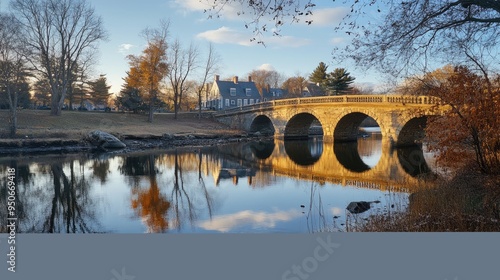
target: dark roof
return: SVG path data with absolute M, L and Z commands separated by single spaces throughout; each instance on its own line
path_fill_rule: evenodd
M 275 99 L 279 97 L 281 97 L 282 98 L 285 94 L 286 96 L 286 90 L 279 88 L 263 88 L 262 91 L 263 98 L 271 99 Z M 273 94 L 274 92 L 274 96 Z
M 319 86 L 316 84 L 312 83 L 308 83 L 305 88 L 304 91 L 309 93 L 312 96 L 321 96 L 326 95 L 325 91 Z
M 234 81 L 219 81 L 221 80 L 215 82 L 219 90 L 220 95 L 224 98 L 234 98 L 235 96 L 231 96 L 230 94 L 230 90 L 231 88 L 235 88 L 236 90 L 236 97 L 242 97 L 257 99 L 260 99 L 261 97 L 256 87 L 254 82 L 251 82 L 239 81 L 235 84 Z M 249 96 L 246 95 L 246 90 L 247 88 L 251 89 L 251 95 Z

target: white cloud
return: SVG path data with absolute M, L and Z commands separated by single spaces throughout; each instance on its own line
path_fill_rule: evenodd
M 199 222 L 200 227 L 207 230 L 214 230 L 222 232 L 228 232 L 236 228 L 246 226 L 250 226 L 253 228 L 274 228 L 277 222 L 285 222 L 301 216 L 301 212 L 296 210 L 286 211 L 278 211 L 273 213 L 259 212 L 255 212 L 250 210 L 246 210 L 232 214 L 218 216 L 208 221 Z
M 129 53 L 131 49 L 135 47 L 134 45 L 125 43 L 126 44 L 121 44 L 119 47 L 118 52 L 125 55 Z
M 218 29 L 214 30 L 210 30 L 197 34 L 197 37 L 200 38 L 205 39 L 211 42 L 222 44 L 235 44 L 239 45 L 248 46 L 252 45 L 252 42 L 250 42 L 250 37 L 249 35 L 224 26 Z
M 241 5 L 241 3 L 237 1 L 232 3 L 228 3 L 224 4 L 223 9 L 218 8 L 213 10 L 213 4 L 208 3 L 214 1 L 194 0 L 174 0 L 175 4 L 186 12 L 190 12 L 194 11 L 201 12 L 205 12 L 209 15 L 220 16 L 226 19 L 237 20 L 245 20 L 249 19 L 248 13 L 244 13 L 245 7 Z
M 195 11 L 200 12 L 205 12 L 209 15 L 219 16 L 225 19 L 249 22 L 253 20 L 254 12 L 247 4 L 242 4 L 246 2 L 236 1 L 224 4 L 221 10 L 221 4 L 217 5 L 217 9 L 213 9 L 213 4 L 209 4 L 215 0 L 172 0 L 175 4 L 186 12 L 191 12 Z M 312 26 L 322 26 L 320 27 L 329 26 L 338 23 L 347 15 L 348 9 L 344 7 L 335 8 L 313 9 L 312 15 L 305 16 L 301 16 L 301 22 L 312 20 L 313 22 Z M 263 15 L 262 20 L 266 20 L 273 21 L 272 15 Z M 287 21 L 291 21 L 290 17 Z
M 252 34 L 239 31 L 224 26 L 214 30 L 210 30 L 197 34 L 196 37 L 200 38 L 205 39 L 212 42 L 222 44 L 234 44 L 246 46 L 258 45 L 257 41 L 251 41 L 251 38 L 254 38 Z M 265 37 L 266 36 L 257 39 L 264 42 L 266 46 L 279 47 L 299 47 L 307 45 L 312 42 L 308 39 L 300 38 L 289 36 L 277 36 Z
M 312 15 L 306 17 L 306 20 L 312 20 L 311 26 L 318 26 L 322 27 L 327 26 L 331 26 L 340 22 L 347 14 L 348 10 L 345 8 L 326 8 L 324 9 L 313 10 Z
M 261 65 L 256 69 L 260 70 L 273 71 L 275 71 L 275 68 L 270 64 L 266 63 Z

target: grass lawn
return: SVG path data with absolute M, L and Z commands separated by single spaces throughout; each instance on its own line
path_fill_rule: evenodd
M 198 119 L 195 113 L 179 113 L 177 121 L 172 114 L 155 114 L 153 123 L 147 122 L 147 116 L 137 114 L 113 112 L 108 113 L 104 112 L 95 112 L 63 111 L 61 116 L 50 116 L 50 111 L 42 110 L 22 110 L 18 112 L 18 127 L 17 138 L 38 138 L 81 139 L 93 130 L 100 130 L 111 133 L 115 135 L 125 135 L 144 136 L 149 135 L 160 136 L 164 134 L 191 134 L 195 133 L 202 134 L 235 134 L 240 132 L 231 129 L 224 125 L 219 123 L 212 119 L 206 118 Z M 8 126 L 9 114 L 8 110 L 0 110 L 0 119 L 5 120 L 0 126 L 0 135 L 1 139 L 8 139 Z

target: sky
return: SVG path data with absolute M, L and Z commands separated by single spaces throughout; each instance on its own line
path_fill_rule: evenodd
M 197 46 L 201 53 L 201 58 L 204 57 L 210 41 L 221 58 L 218 74 L 223 78 L 229 78 L 235 75 L 246 81 L 249 72 L 255 69 L 275 70 L 289 77 L 299 74 L 307 77 L 321 62 L 325 62 L 331 70 L 338 68 L 345 68 L 356 78 L 355 83 L 364 85 L 382 83 L 376 74 L 363 72 L 347 62 L 335 65 L 332 60 L 332 52 L 335 46 L 347 45 L 349 39 L 346 34 L 336 34 L 334 29 L 348 11 L 348 6 L 332 1 L 318 1 L 312 17 L 313 23 L 309 26 L 304 22 L 283 25 L 280 38 L 266 33 L 260 38 L 266 43 L 265 47 L 249 40 L 254 37 L 251 29 L 246 29 L 245 24 L 250 18 L 236 15 L 235 7 L 226 7 L 219 18 L 211 19 L 202 11 L 208 7 L 198 0 L 87 0 L 94 8 L 97 14 L 101 16 L 109 36 L 108 40 L 99 43 L 99 59 L 93 70 L 95 78 L 104 73 L 111 87 L 110 91 L 116 94 L 120 89 L 129 66 L 126 56 L 130 54 L 139 55 L 146 45 L 145 39 L 139 34 L 146 28 L 158 27 L 162 19 L 170 20 L 170 42 L 178 38 L 186 48 L 192 43 Z M 3 12 L 8 5 L 6 0 L 0 0 Z

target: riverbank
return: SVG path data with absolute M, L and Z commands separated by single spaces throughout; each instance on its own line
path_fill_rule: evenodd
M 371 232 L 500 232 L 500 176 L 490 175 L 481 174 L 472 164 L 457 171 L 451 179 L 442 179 L 430 185 L 416 186 L 410 196 L 406 209 L 399 212 L 393 212 L 389 209 L 383 213 L 371 215 L 368 219 L 357 226 L 356 231 Z
M 247 135 L 242 131 L 235 130 L 215 121 L 210 115 L 204 115 L 200 120 L 196 113 L 181 113 L 176 120 L 173 114 L 156 114 L 153 123 L 147 122 L 147 116 L 138 114 L 122 113 L 63 111 L 62 116 L 50 116 L 49 111 L 35 110 L 23 110 L 18 112 L 18 134 L 13 138 L 8 136 L 7 123 L 0 130 L 0 154 L 14 154 L 60 152 L 85 152 L 95 148 L 86 141 L 87 134 L 94 130 L 101 130 L 113 134 L 125 143 L 127 147 L 119 151 L 123 153 L 134 151 L 158 148 L 167 148 L 191 145 L 212 145 L 243 140 Z M 8 120 L 8 111 L 0 110 L 0 119 Z

